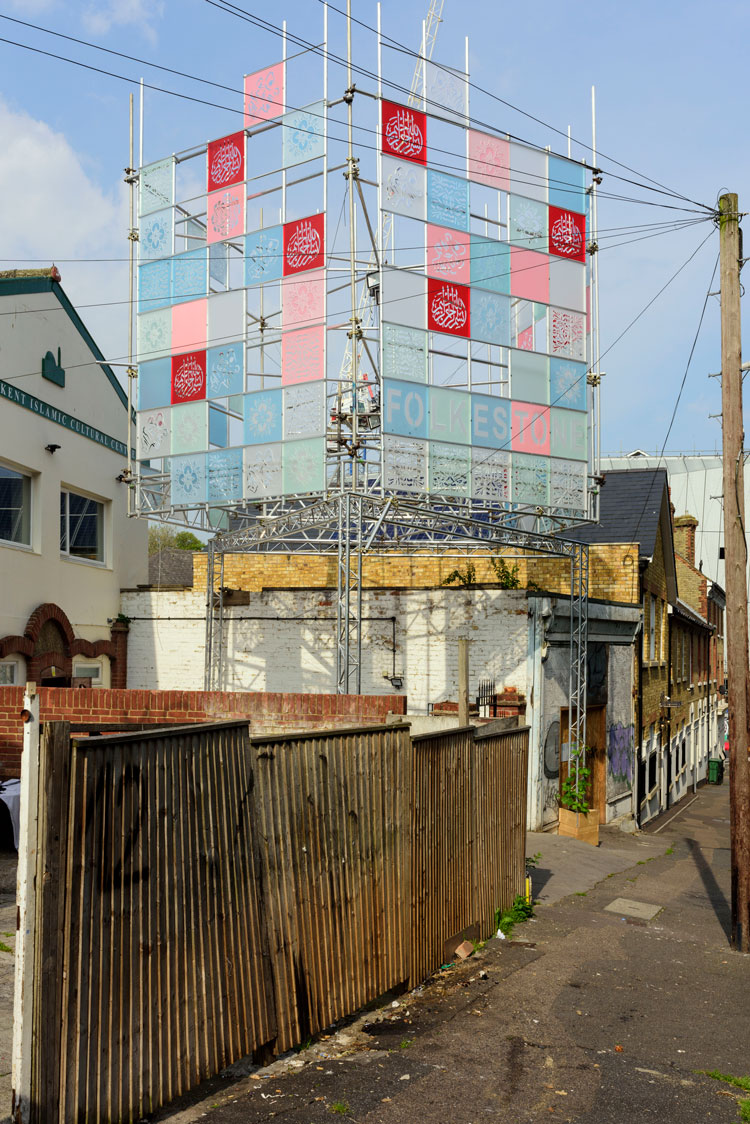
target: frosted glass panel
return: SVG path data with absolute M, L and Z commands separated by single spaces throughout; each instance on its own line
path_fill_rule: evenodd
M 565 359 L 553 358 L 550 361 L 550 400 L 553 405 L 575 410 L 585 410 L 587 393 L 586 364 Z
M 585 319 L 584 315 L 555 308 L 551 308 L 550 312 L 551 318 L 551 332 L 550 351 L 554 355 L 585 361 Z
M 159 410 L 151 410 L 143 412 L 138 415 L 137 435 L 137 459 L 148 459 L 169 456 L 170 452 L 170 410 L 166 408 Z
M 154 213 L 141 220 L 139 231 L 139 250 L 141 259 L 154 259 L 167 257 L 174 252 L 173 239 L 173 213 L 172 208 Z
M 282 381 L 283 385 L 322 379 L 324 374 L 324 351 L 325 327 L 321 325 L 282 333 Z
M 207 296 L 207 250 L 202 248 L 175 256 L 172 260 L 172 298 L 174 302 L 192 300 Z
M 387 380 L 383 387 L 383 432 L 401 436 L 426 439 L 428 435 L 428 388 L 415 383 Z
M 512 350 L 510 354 L 511 394 L 514 399 L 526 402 L 548 404 L 550 400 L 550 389 L 549 360 L 547 356 L 532 353 L 522 350 Z
M 384 435 L 384 456 L 385 460 L 384 479 L 386 489 L 401 492 L 418 493 L 427 491 L 427 442 Z
M 426 278 L 421 275 L 400 270 L 383 268 L 383 288 L 382 301 L 383 315 L 389 319 L 409 327 L 426 330 L 426 311 L 427 283 Z
M 277 390 L 261 391 L 245 395 L 243 408 L 244 422 L 244 444 L 266 444 L 282 440 L 282 390 Z
M 244 234 L 244 212 L 245 190 L 244 184 L 240 184 L 230 188 L 210 193 L 207 197 L 207 243 L 211 244 L 226 239 L 236 239 Z
M 196 402 L 177 406 L 172 409 L 172 415 L 171 419 L 172 427 L 171 450 L 173 454 L 199 452 L 206 449 L 208 442 L 208 408 L 206 402 Z
M 212 397 L 222 397 L 237 394 L 241 394 L 244 389 L 244 372 L 243 368 L 244 352 L 244 345 L 238 342 L 207 349 L 207 396 Z
M 382 204 L 385 209 L 405 216 L 421 220 L 426 219 L 426 169 L 408 161 L 402 161 L 383 155 L 382 160 Z
M 482 288 L 505 294 L 510 293 L 510 249 L 507 243 L 477 235 L 471 235 L 471 283 Z
M 282 120 L 282 150 L 283 166 L 288 167 L 323 156 L 325 145 L 324 131 L 325 121 L 325 103 L 317 102 L 307 107 L 285 115 Z
M 255 500 L 270 496 L 279 496 L 282 491 L 282 477 L 281 444 L 268 444 L 248 447 L 244 450 L 245 473 L 244 497 L 248 500 Z
M 474 181 L 496 189 L 505 191 L 509 190 L 510 145 L 508 140 L 492 136 L 473 130 L 468 130 L 468 143 L 469 157 L 468 162 L 469 178 Z
M 548 255 L 511 246 L 511 295 L 529 300 L 545 303 L 549 303 L 549 260 Z
M 138 271 L 139 285 L 139 312 L 147 312 L 166 306 L 170 303 L 170 294 L 171 262 L 168 258 L 160 261 L 148 262 L 140 266 Z
M 476 340 L 508 347 L 510 340 L 510 298 L 501 295 L 474 289 L 472 293 L 471 318 L 471 336 Z
M 427 220 L 432 223 L 464 230 L 469 230 L 469 185 L 467 180 L 463 180 L 429 168 L 427 174 Z
M 474 449 L 472 453 L 472 493 L 476 498 L 492 503 L 509 501 L 511 492 L 511 453 L 496 451 L 488 453 Z
M 207 300 L 202 300 L 187 302 L 172 307 L 172 352 L 180 352 L 205 349 L 207 330 Z
M 244 84 L 245 102 L 245 128 L 251 128 L 273 119 L 281 114 L 284 108 L 284 63 L 280 62 L 274 65 L 245 76 Z
M 466 285 L 470 283 L 470 235 L 450 228 L 428 225 L 426 229 L 427 240 L 427 275 L 443 279 Z
M 511 142 L 510 147 L 510 192 L 519 195 L 547 203 L 547 154 L 537 149 Z
M 551 416 L 550 427 L 551 431 L 550 452 L 553 457 L 587 461 L 587 414 L 559 408 L 552 407 L 550 412 Z
M 471 484 L 471 450 L 465 447 L 431 442 L 429 452 L 429 475 L 431 491 L 450 496 L 469 496 Z
M 550 303 L 583 313 L 586 311 L 585 285 L 585 267 L 574 261 L 569 261 L 556 257 L 550 257 L 549 288 L 549 297 Z
M 208 493 L 209 502 L 228 503 L 241 501 L 243 493 L 243 463 L 242 450 L 238 448 L 210 452 L 207 457 Z
M 208 298 L 208 344 L 223 344 L 230 341 L 243 339 L 245 319 L 244 302 L 244 291 L 236 290 L 228 293 L 213 295 Z
M 464 124 L 468 111 L 468 92 L 469 88 L 467 77 L 461 73 L 427 60 L 424 65 L 427 103 L 426 107 L 428 111 Z
M 550 505 L 572 512 L 583 513 L 586 509 L 586 499 L 587 465 L 578 461 L 552 459 L 551 464 L 550 489 Z
M 429 393 L 429 436 L 432 441 L 437 440 L 450 443 L 467 445 L 471 443 L 471 400 L 469 394 L 442 388 L 432 387 Z
M 512 244 L 524 248 L 546 251 L 547 247 L 548 225 L 548 208 L 539 201 L 512 194 L 509 198 L 509 239 Z
M 285 493 L 304 493 L 312 491 L 322 491 L 325 487 L 325 438 L 314 438 L 283 444 L 282 451 L 283 483 Z
M 546 507 L 549 502 L 549 459 L 545 457 L 529 455 L 513 452 L 512 457 L 512 499 L 514 503 L 535 507 L 539 506 Z
M 282 322 L 284 330 L 306 327 L 314 322 L 323 320 L 325 309 L 325 275 L 323 270 L 286 277 L 282 283 Z
M 139 212 L 141 216 L 166 207 L 171 207 L 174 203 L 174 159 L 170 157 L 141 168 L 139 180 Z
M 171 493 L 171 500 L 174 505 L 192 505 L 206 502 L 206 454 L 172 457 L 170 461 Z
M 570 210 L 580 213 L 585 213 L 586 201 L 585 187 L 586 169 L 576 162 L 549 155 L 549 204 L 566 210 Z
M 245 285 L 252 285 L 259 282 L 266 282 L 280 279 L 282 275 L 283 253 L 283 229 L 280 225 L 249 233 L 245 241 Z
M 382 359 L 382 372 L 384 377 L 410 380 L 423 383 L 427 381 L 427 337 L 424 331 L 384 323 L 383 328 Z
M 285 440 L 294 440 L 303 438 L 324 436 L 326 421 L 326 408 L 325 383 L 321 380 L 313 383 L 304 383 L 283 389 L 283 435 Z
M 138 401 L 139 409 L 144 410 L 160 406 L 168 406 L 171 400 L 171 362 L 169 358 L 165 358 L 139 364 L 138 381 Z
M 169 356 L 171 345 L 171 311 L 168 307 L 154 312 L 139 314 L 137 324 L 137 345 L 139 359 L 147 360 Z

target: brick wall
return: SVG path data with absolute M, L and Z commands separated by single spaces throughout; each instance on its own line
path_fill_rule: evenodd
M 60 688 L 40 688 L 40 720 L 67 720 L 86 724 L 112 723 L 115 730 L 118 722 L 175 725 L 211 720 L 248 718 L 254 734 L 301 730 L 361 724 L 370 725 L 384 722 L 388 713 L 406 714 L 406 697 L 397 695 L 372 696 L 251 692 L 158 691 Z M 0 777 L 19 776 L 23 736 L 20 718 L 23 702 L 23 687 L 0 687 Z
M 336 560 L 334 556 L 311 555 L 251 554 L 225 555 L 224 584 L 230 588 L 256 592 L 266 589 L 336 589 Z M 487 552 L 477 552 L 462 558 L 436 556 L 425 552 L 402 557 L 374 554 L 366 556 L 363 561 L 363 586 L 369 588 L 429 589 L 439 587 L 444 579 L 455 569 L 465 570 L 469 560 L 474 564 L 476 585 L 498 586 L 497 577 L 489 561 Z M 638 598 L 638 572 L 637 555 L 631 544 L 595 544 L 590 550 L 590 596 L 627 603 L 636 603 Z M 526 589 L 531 581 L 542 591 L 568 594 L 570 585 L 570 562 L 565 558 L 529 556 L 507 560 L 509 566 L 517 565 L 521 587 Z M 206 593 L 206 554 L 194 554 L 194 590 Z

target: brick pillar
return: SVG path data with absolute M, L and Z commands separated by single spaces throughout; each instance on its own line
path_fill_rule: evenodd
M 127 685 L 127 655 L 129 624 L 125 621 L 115 620 L 111 627 L 110 632 L 113 649 L 111 657 L 111 689 L 125 689 Z
M 699 523 L 698 519 L 688 513 L 674 519 L 674 536 L 676 552 L 693 566 L 695 566 L 695 545 L 696 529 Z

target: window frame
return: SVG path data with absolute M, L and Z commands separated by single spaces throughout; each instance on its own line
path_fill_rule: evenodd
M 656 598 L 651 594 L 649 594 L 649 662 L 653 664 L 656 660 L 656 613 L 655 609 L 656 603 Z
M 105 567 L 107 563 L 107 542 L 106 521 L 107 501 L 101 498 L 65 485 L 60 484 L 60 557 L 65 560 L 100 567 Z M 97 504 L 100 509 L 99 535 L 101 542 L 100 557 L 92 558 L 70 552 L 70 495 L 89 502 Z M 63 547 L 63 536 L 62 523 L 63 517 L 62 502 L 64 496 L 66 503 L 65 517 L 66 521 L 66 548 Z
M 0 662 L 0 669 L 7 667 L 13 669 L 14 673 L 12 681 L 9 683 L 0 682 L 0 688 L 7 687 L 18 686 L 20 682 L 18 674 L 20 666 L 20 661 L 17 659 L 2 659 Z
M 20 477 L 28 482 L 28 541 L 17 541 L 0 537 L 0 546 L 29 551 L 33 551 L 34 527 L 34 474 L 30 471 L 4 460 L 0 460 L 0 469 L 4 468 Z

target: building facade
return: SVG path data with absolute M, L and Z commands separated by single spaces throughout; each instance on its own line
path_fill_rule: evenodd
M 11 271 L 0 275 L 0 620 L 0 684 L 8 686 L 31 680 L 50 686 L 126 686 L 127 624 L 120 619 L 120 587 L 147 581 L 147 529 L 144 522 L 127 518 L 127 396 L 62 288 L 57 269 L 35 271 Z

